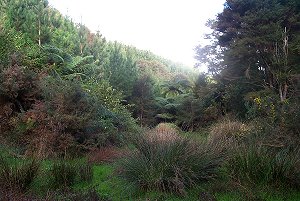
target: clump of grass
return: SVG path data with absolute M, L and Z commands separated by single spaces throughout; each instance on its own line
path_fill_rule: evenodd
M 79 176 L 82 181 L 86 181 L 88 182 L 92 180 L 93 176 L 93 174 L 92 165 L 88 163 L 82 163 L 84 164 L 80 164 L 79 167 Z
M 187 139 L 178 137 L 172 132 L 166 133 L 163 131 L 152 130 L 151 132 L 134 140 L 134 143 L 137 149 L 133 154 L 121 162 L 122 175 L 130 182 L 138 186 L 144 190 L 160 190 L 166 192 L 173 192 L 184 195 L 186 190 L 200 182 L 215 178 L 217 175 L 217 170 L 223 159 L 222 154 L 216 149 L 211 147 L 211 144 L 196 144 Z M 164 136 L 171 136 L 171 138 L 167 138 Z
M 238 148 L 235 152 L 233 156 L 229 161 L 229 168 L 232 173 L 234 178 L 239 179 L 237 180 L 255 185 L 289 185 L 292 187 L 300 187 L 300 154 L 299 150 L 288 148 L 282 148 L 274 150 L 269 147 L 263 145 L 255 144 L 251 144 L 249 145 L 243 145 Z
M 52 167 L 50 171 L 53 178 L 52 183 L 53 187 L 56 188 L 63 188 L 65 189 L 71 187 L 74 183 L 78 173 L 78 169 L 76 165 L 70 162 L 69 162 L 61 160 L 54 162 Z
M 173 141 L 179 140 L 181 138 L 179 134 L 179 131 L 168 124 L 162 124 L 162 123 L 155 127 L 155 128 L 150 130 L 143 136 L 145 140 L 156 142 Z
M 251 128 L 247 125 L 237 120 L 232 120 L 228 118 L 225 118 L 215 124 L 211 127 L 209 137 L 208 135 L 208 140 L 212 141 L 225 140 L 232 140 L 235 138 L 237 138 L 245 136 Z
M 280 150 L 274 154 L 270 154 L 273 159 L 273 170 L 272 179 L 274 182 L 278 182 L 287 184 L 291 186 L 292 187 L 300 188 L 300 148 L 296 149 L 287 147 Z
M 177 133 L 179 133 L 181 130 L 176 124 L 172 123 L 160 123 L 153 129 L 156 130 L 165 131 L 169 132 L 171 131 Z
M 3 189 L 10 191 L 15 191 L 24 192 L 28 190 L 34 179 L 37 176 L 40 165 L 40 163 L 35 160 L 21 161 L 23 162 L 11 164 L 12 163 L 7 160 L 5 160 L 1 155 L 0 158 L 0 187 Z
M 91 182 L 93 177 L 93 171 L 92 166 L 91 164 L 81 160 L 56 160 L 58 161 L 54 161 L 52 167 L 50 168 L 51 180 L 52 187 L 57 188 L 64 189 L 62 190 L 68 189 L 73 186 L 76 182 Z
M 263 183 L 271 179 L 272 165 L 272 160 L 269 156 L 266 149 L 265 149 L 261 147 L 257 147 L 253 145 L 254 146 L 240 146 L 238 150 L 234 153 L 233 157 L 229 160 L 230 168 L 229 168 L 233 173 L 235 178 L 252 183 Z

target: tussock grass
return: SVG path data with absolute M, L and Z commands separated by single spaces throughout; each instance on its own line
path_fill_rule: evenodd
M 121 175 L 128 181 L 136 185 L 145 190 L 158 190 L 166 192 L 174 192 L 182 195 L 186 193 L 186 190 L 200 183 L 217 177 L 217 171 L 223 160 L 223 156 L 220 149 L 212 148 L 212 144 L 205 143 L 197 144 L 189 140 L 179 136 L 173 129 L 163 128 L 165 129 L 154 129 L 144 135 L 140 136 L 133 141 L 137 150 L 130 156 L 123 160 L 120 164 L 122 170 Z
M 93 177 L 93 170 L 91 165 L 85 162 L 73 160 L 74 161 L 58 160 L 54 161 L 52 166 L 51 167 L 50 171 L 52 187 L 56 188 L 67 189 L 71 187 L 77 182 L 91 182 L 91 181 Z
M 37 174 L 40 167 L 40 163 L 35 160 L 22 161 L 18 163 L 12 163 L 12 162 L 5 159 L 4 157 L 0 155 L 0 187 L 5 190 L 12 191 L 21 192 L 25 192 L 28 190 Z
M 237 120 L 232 120 L 228 118 L 225 118 L 223 119 L 212 126 L 209 133 L 208 140 L 212 141 L 225 140 L 225 141 L 232 140 L 236 138 L 244 137 L 252 128 L 248 125 Z
M 77 171 L 78 169 L 75 164 L 71 163 L 61 160 L 55 162 L 54 163 L 51 169 L 51 175 L 53 178 L 52 183 L 53 187 L 58 188 L 63 188 L 65 189 L 71 187 L 75 182 L 76 177 L 78 172 Z
M 287 186 L 299 189 L 300 185 L 300 150 L 288 147 L 276 149 L 271 148 L 264 145 L 258 144 L 253 143 L 253 144 L 242 145 L 237 147 L 233 155 L 229 161 L 229 168 L 234 178 L 244 183 L 247 183 L 253 185 L 264 185 Z

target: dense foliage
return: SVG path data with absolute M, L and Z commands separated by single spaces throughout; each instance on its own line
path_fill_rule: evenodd
M 208 66 L 208 70 L 217 84 L 214 90 L 220 94 L 223 111 L 245 122 L 224 120 L 214 125 L 208 139 L 214 141 L 224 141 L 224 145 L 228 146 L 229 159 L 226 167 L 232 179 L 247 187 L 247 194 L 258 186 L 287 186 L 291 188 L 298 188 L 299 168 L 299 144 L 300 140 L 299 119 L 299 91 L 299 66 L 300 56 L 299 52 L 300 20 L 300 7 L 299 1 L 291 0 L 268 0 L 264 1 L 254 0 L 249 1 L 243 0 L 227 0 L 224 5 L 224 10 L 217 15 L 216 19 L 210 20 L 207 24 L 212 29 L 212 33 L 206 36 L 211 40 L 211 44 L 204 47 L 200 45 L 195 48 L 198 66 L 204 63 Z M 260 199 L 255 195 L 251 195 L 251 200 Z
M 3 12 L 1 12 L 0 42 L 1 46 L 0 76 L 1 134 L 5 139 L 19 146 L 25 147 L 25 153 L 29 155 L 36 155 L 43 158 L 48 156 L 63 155 L 110 144 L 121 144 L 137 128 L 134 118 L 137 118 L 141 125 L 155 125 L 157 122 L 155 118 L 157 108 L 155 96 L 160 94 L 159 87 L 163 79 L 170 79 L 181 71 L 180 66 L 147 51 L 143 51 L 117 42 L 108 42 L 99 32 L 93 33 L 82 24 L 77 24 L 67 17 L 62 16 L 57 10 L 49 6 L 47 1 L 26 0 L 22 1 L 3 2 Z
M 174 193 L 190 200 L 213 200 L 218 192 L 233 192 L 243 196 L 242 200 L 269 200 L 264 197 L 265 189 L 299 191 L 300 167 L 300 126 L 299 88 L 300 84 L 300 3 L 296 0 L 226 0 L 223 11 L 207 23 L 212 30 L 207 36 L 211 41 L 211 45 L 195 47 L 197 66 L 207 64 L 208 73 L 200 73 L 149 52 L 114 41 L 107 41 L 100 31 L 94 33 L 86 26 L 62 15 L 45 0 L 0 0 L 0 150 L 5 152 L 0 158 L 0 192 L 9 200 L 22 195 L 29 199 L 46 196 L 51 191 L 47 200 L 79 200 L 101 200 L 99 192 L 104 192 L 103 200 L 132 200 L 129 188 L 133 187 L 138 192 Z M 191 199 L 188 194 L 196 188 L 196 196 Z M 107 162 L 119 161 L 115 167 Z M 144 196 L 134 195 L 140 201 Z M 82 158 L 87 153 L 88 162 Z M 112 195 L 114 190 L 121 195 Z M 160 201 L 169 199 L 161 196 Z M 79 193 L 76 188 L 84 190 Z M 72 161 L 78 157 L 82 159 Z
M 299 52 L 299 21 L 300 17 L 299 2 L 294 0 L 276 1 L 278 0 L 263 1 L 255 0 L 251 1 L 227 0 L 223 12 L 219 14 L 215 20 L 211 20 L 208 24 L 214 30 L 209 36 L 213 44 L 204 47 L 198 46 L 196 49 L 196 58 L 201 62 L 205 62 L 208 66 L 209 70 L 225 87 L 228 110 L 236 112 L 243 117 L 257 102 L 259 98 L 262 104 L 267 105 L 261 110 L 269 110 L 270 105 L 274 106 L 276 110 L 287 110 L 288 105 L 293 102 L 299 101 L 299 61 L 300 57 Z M 282 111 L 278 116 L 283 116 Z

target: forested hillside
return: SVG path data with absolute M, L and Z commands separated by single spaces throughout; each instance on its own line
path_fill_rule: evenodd
M 0 152 L 0 196 L 5 200 L 201 200 L 300 200 L 300 129 L 300 2 L 296 0 L 226 0 L 223 11 L 206 23 L 213 31 L 206 36 L 211 42 L 208 46 L 195 45 L 196 68 L 204 64 L 208 67 L 208 73 L 201 73 L 145 50 L 115 41 L 108 41 L 98 30 L 95 34 L 83 24 L 75 22 L 49 5 L 48 0 L 0 0 Z
M 13 132 L 17 137 L 18 143 L 24 144 L 33 152 L 37 151 L 41 154 L 50 154 L 49 149 L 56 149 L 53 145 L 60 146 L 60 142 L 54 142 L 61 138 L 69 140 L 68 146 L 82 144 L 88 144 L 94 146 L 110 143 L 120 143 L 129 132 L 135 131 L 136 120 L 142 125 L 154 126 L 161 121 L 157 116 L 158 110 L 164 108 L 156 98 L 158 97 L 165 98 L 161 86 L 170 82 L 178 82 L 188 79 L 190 72 L 181 66 L 147 51 L 141 50 L 116 42 L 106 41 L 100 32 L 91 33 L 89 29 L 82 24 L 76 24 L 70 19 L 61 15 L 56 9 L 49 6 L 47 1 L 2 1 L 1 24 L 1 107 L 6 109 L 2 110 L 1 133 Z M 41 138 L 41 142 L 46 137 L 43 133 L 47 133 L 47 139 L 42 146 L 37 139 Z M 62 154 L 71 147 L 63 147 Z M 26 139 L 19 138 L 26 135 Z M 29 138 L 36 138 L 34 142 Z

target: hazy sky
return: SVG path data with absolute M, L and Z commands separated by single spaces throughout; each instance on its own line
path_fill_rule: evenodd
M 193 66 L 195 62 L 193 58 L 195 54 L 193 50 L 196 45 L 203 42 L 203 34 L 210 30 L 204 26 L 206 22 L 209 18 L 213 18 L 217 13 L 222 11 L 225 0 L 133 0 L 49 0 L 50 4 L 64 14 L 69 16 L 79 23 L 82 16 L 82 22 L 93 31 L 99 30 L 109 40 L 116 40 L 125 44 L 135 46 L 140 49 L 149 50 L 156 54 L 163 56 L 172 60 L 178 62 Z

